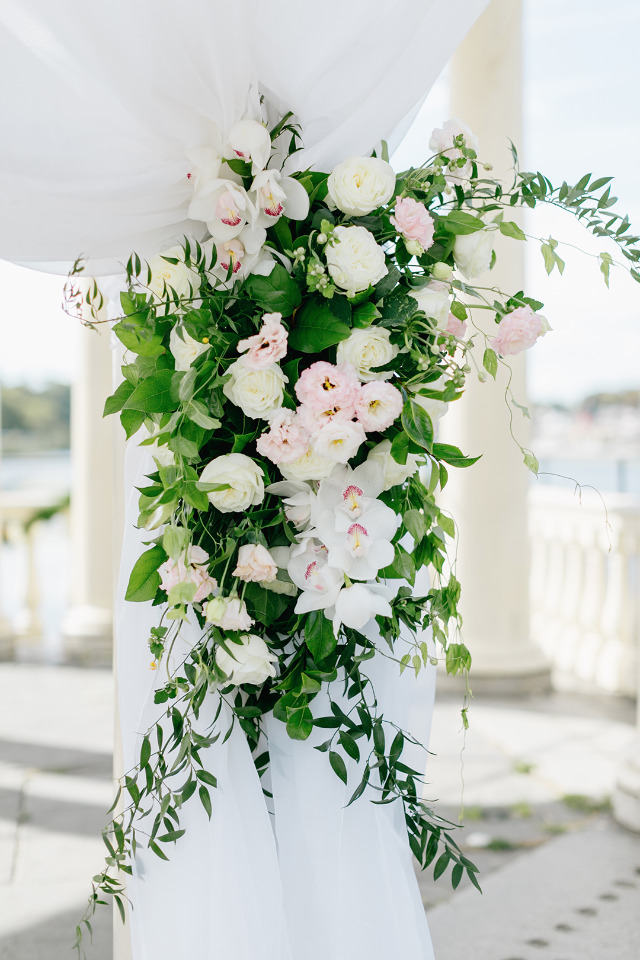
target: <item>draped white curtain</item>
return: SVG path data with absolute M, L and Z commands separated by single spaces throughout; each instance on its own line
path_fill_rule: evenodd
M 369 152 L 381 138 L 390 138 L 420 101 L 488 0 L 324 0 L 316 5 L 298 0 L 0 0 L 0 257 L 61 273 L 81 254 L 94 275 L 117 274 L 133 249 L 147 257 L 203 227 L 186 219 L 189 195 L 187 150 L 211 143 L 217 127 L 223 134 L 238 118 L 258 114 L 261 93 L 271 114 L 292 110 L 302 125 L 305 149 L 296 159 L 297 166 L 327 169 L 349 154 Z M 346 791 L 312 741 L 293 743 L 275 720 L 267 730 L 272 757 L 273 806 L 269 811 L 241 731 L 208 751 L 206 764 L 219 779 L 211 823 L 195 799 L 183 809 L 185 833 L 168 864 L 141 854 L 131 883 L 133 960 L 329 960 L 384 960 L 397 956 L 431 960 L 432 953 L 399 806 L 368 804 L 366 795 L 345 810 Z M 120 708 L 125 767 L 135 764 L 140 737 L 156 714 L 146 638 L 157 614 L 149 605 L 120 602 L 116 611 Z M 426 671 L 417 690 L 409 673 L 400 678 L 395 665 L 379 655 L 369 667 L 384 714 L 426 743 L 433 697 L 433 675 Z M 144 448 L 129 447 L 126 466 L 128 501 L 119 598 L 139 550 L 134 489 L 150 466 Z

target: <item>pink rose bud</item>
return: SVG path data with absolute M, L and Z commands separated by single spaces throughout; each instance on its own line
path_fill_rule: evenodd
M 394 215 L 389 219 L 406 241 L 417 243 L 421 249 L 419 253 L 423 252 L 433 244 L 434 222 L 431 216 L 423 204 L 411 198 L 403 198 L 396 201 Z M 413 244 L 409 252 L 417 252 Z
M 532 346 L 542 333 L 542 319 L 529 305 L 517 308 L 504 316 L 498 326 L 498 333 L 490 342 L 491 347 L 502 356 L 515 355 Z
M 247 582 L 271 582 L 277 578 L 277 566 L 268 550 L 264 546 L 257 544 L 245 544 L 239 548 L 238 562 L 233 575 Z

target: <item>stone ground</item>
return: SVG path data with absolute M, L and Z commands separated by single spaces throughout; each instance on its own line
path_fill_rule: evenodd
M 460 720 L 458 700 L 450 695 L 438 697 L 432 734 L 429 779 L 442 812 L 456 822 L 463 803 L 465 826 L 458 843 L 481 869 L 482 896 L 464 881 L 454 894 L 447 879 L 420 878 L 438 960 L 638 960 L 640 956 L 640 837 L 618 827 L 610 818 L 608 801 L 617 767 L 634 738 L 633 710 L 629 702 L 556 693 L 549 697 L 513 700 L 477 699 L 470 709 L 471 728 L 465 736 Z M 111 801 L 112 681 L 109 671 L 0 663 L 0 960 L 65 960 L 70 957 L 75 923 L 81 915 L 90 877 L 101 865 L 100 829 Z M 89 952 L 90 960 L 111 960 L 111 913 L 103 907 L 94 922 L 96 944 Z

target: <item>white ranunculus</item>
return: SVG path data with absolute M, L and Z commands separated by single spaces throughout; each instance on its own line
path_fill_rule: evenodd
M 201 342 L 191 337 L 185 329 L 174 326 L 171 331 L 170 336 L 170 350 L 175 359 L 175 367 L 177 371 L 188 371 L 197 357 L 209 349 L 210 344 Z
M 368 229 L 358 226 L 337 226 L 333 232 L 333 241 L 326 246 L 325 251 L 329 273 L 336 285 L 352 296 L 381 280 L 388 273 L 383 250 Z
M 340 342 L 337 349 L 337 363 L 351 363 L 355 369 L 360 380 L 364 382 L 375 380 L 386 380 L 392 376 L 392 372 L 372 372 L 372 368 L 385 365 L 391 361 L 398 354 L 399 348 L 390 342 L 390 334 L 387 329 L 377 326 L 371 326 L 367 328 L 357 328 L 353 330 L 349 338 Z
M 199 477 L 201 482 L 211 484 L 228 484 L 228 488 L 209 492 L 207 496 L 212 505 L 221 512 L 243 512 L 251 506 L 261 503 L 264 498 L 264 475 L 262 469 L 249 457 L 240 453 L 232 453 L 217 457 L 206 466 Z
M 288 480 L 296 481 L 319 480 L 329 476 L 336 466 L 336 461 L 318 455 L 310 448 L 306 453 L 296 460 L 290 463 L 283 463 L 278 465 L 281 474 Z
M 160 254 L 151 257 L 148 262 L 151 274 L 147 287 L 156 300 L 163 300 L 168 293 L 174 292 L 180 298 L 189 297 L 196 293 L 200 286 L 200 276 L 185 264 L 183 247 L 176 246 Z M 175 264 L 167 261 L 165 257 L 178 260 Z
M 456 266 L 467 280 L 473 280 L 483 275 L 490 267 L 494 248 L 495 232 L 482 229 L 470 234 L 459 235 L 455 238 L 453 254 Z
M 339 210 L 351 216 L 365 215 L 387 203 L 392 197 L 396 181 L 396 175 L 389 163 L 377 158 L 353 156 L 336 165 L 328 179 L 328 198 Z
M 391 455 L 391 442 L 386 439 L 375 446 L 369 453 L 367 459 L 381 465 L 384 472 L 384 491 L 396 485 L 404 482 L 416 472 L 424 459 L 421 455 L 408 454 L 406 465 L 400 464 L 395 461 Z
M 435 321 L 437 329 L 442 331 L 446 330 L 450 308 L 450 300 L 449 289 L 445 284 L 438 281 L 431 281 L 428 285 L 420 289 L 412 291 L 410 295 L 417 301 L 419 309 L 425 313 L 426 317 Z
M 281 407 L 284 393 L 284 384 L 289 381 L 277 363 L 265 369 L 253 370 L 246 367 L 243 357 L 232 363 L 226 372 L 232 376 L 223 386 L 223 392 L 234 404 L 240 407 L 246 416 L 253 418 L 267 419 Z
M 259 636 L 255 634 L 245 634 L 240 637 L 240 643 L 227 642 L 228 653 L 221 646 L 216 649 L 216 663 L 227 676 L 230 682 L 237 686 L 246 683 L 260 686 L 267 678 L 276 676 L 276 668 L 277 656 L 270 651 L 265 641 Z

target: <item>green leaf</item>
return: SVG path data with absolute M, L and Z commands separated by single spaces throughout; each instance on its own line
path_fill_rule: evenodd
M 451 858 L 449 852 L 445 850 L 438 859 L 434 867 L 434 880 L 436 880 L 444 873 L 447 868 Z
M 103 412 L 103 417 L 107 416 L 120 411 L 133 392 L 134 386 L 128 380 L 124 380 L 118 387 L 114 393 L 106 400 Z
M 433 449 L 433 456 L 437 459 L 445 462 L 460 468 L 469 467 L 478 461 L 481 457 L 467 457 L 455 446 L 442 443 L 435 443 Z
M 259 306 L 269 312 L 279 311 L 284 317 L 290 316 L 300 305 L 302 298 L 300 289 L 282 264 L 276 264 L 268 276 L 250 275 L 243 285 L 243 291 Z
M 147 764 L 150 758 L 151 754 L 151 747 L 149 739 L 145 736 L 142 743 L 140 755 L 140 766 L 143 767 Z
M 463 876 L 464 871 L 464 867 L 461 863 L 458 863 L 453 867 L 451 879 L 453 889 L 457 889 L 457 888 L 460 883 Z
M 462 321 L 466 320 L 468 316 L 468 312 L 466 308 L 462 302 L 457 300 L 453 300 L 450 306 L 450 310 L 453 315 L 458 319 Z
M 162 341 L 162 336 L 158 333 L 149 336 L 149 330 L 141 324 L 137 324 L 128 319 L 117 323 L 113 327 L 113 331 L 127 349 L 142 356 L 155 357 L 166 353 Z
M 403 521 L 406 528 L 416 542 L 420 542 L 426 535 L 427 531 L 427 527 L 424 516 L 418 509 L 410 509 L 403 514 Z
M 526 467 L 533 473 L 537 475 L 539 471 L 539 463 L 537 459 L 534 454 L 529 451 L 524 451 L 523 455 L 523 459 Z
M 344 322 L 337 318 L 328 301 L 318 298 L 312 298 L 306 301 L 293 320 L 288 340 L 289 345 L 292 349 L 305 353 L 318 353 L 348 338 L 351 332 L 350 327 Z
M 329 760 L 332 768 L 338 777 L 346 784 L 347 782 L 347 772 L 345 762 L 341 755 L 334 751 L 329 751 Z
M 342 729 L 339 734 L 339 739 L 342 746 L 348 756 L 358 762 L 360 758 L 360 752 L 357 744 L 353 737 Z
M 333 631 L 332 623 L 327 618 L 321 610 L 310 612 L 307 616 L 305 624 L 305 642 L 315 661 L 321 661 L 332 654 L 337 645 L 337 639 Z
M 526 236 L 518 224 L 512 221 L 501 221 L 499 224 L 499 229 L 501 234 L 508 237 L 519 240 L 526 240 Z
M 289 737 L 296 740 L 307 740 L 313 729 L 313 717 L 307 705 L 299 707 L 287 709 L 287 717 L 286 730 Z
M 444 227 L 448 232 L 456 235 L 463 234 L 470 234 L 486 228 L 484 222 L 479 218 L 460 210 L 452 210 L 448 215 L 439 219 L 438 225 Z
M 126 601 L 142 602 L 154 599 L 160 584 L 160 576 L 157 571 L 159 566 L 167 559 L 166 553 L 161 546 L 156 545 L 142 554 L 136 562 L 131 573 L 125 596 Z
M 174 842 L 184 835 L 186 829 L 180 829 L 176 830 L 170 831 L 163 835 L 158 837 L 158 842 L 166 843 L 169 842 Z
M 244 596 L 250 615 L 259 623 L 265 626 L 269 626 L 285 612 L 291 603 L 291 597 L 266 590 L 257 583 L 250 582 L 246 584 Z
M 213 787 L 217 787 L 217 780 L 215 776 L 208 771 L 203 769 L 199 769 L 196 774 L 198 780 Z
M 356 328 L 368 328 L 381 314 L 377 307 L 372 302 L 366 302 L 354 308 L 353 315 L 353 326 Z
M 123 408 L 143 411 L 147 413 L 168 412 L 174 410 L 176 404 L 171 397 L 171 383 L 174 371 L 164 369 L 141 381 L 126 402 Z
M 207 814 L 209 819 L 211 819 L 212 813 L 212 805 L 210 796 L 208 791 L 206 787 L 203 785 L 200 786 L 198 791 L 200 800 Z
M 403 427 L 410 440 L 427 450 L 430 451 L 433 443 L 433 425 L 431 419 L 426 411 L 418 404 L 412 400 L 408 400 L 403 407 L 401 419 Z
M 128 439 L 134 435 L 140 428 L 144 422 L 145 416 L 143 412 L 134 410 L 122 410 L 120 414 L 120 420 L 125 431 L 126 438 Z
M 483 366 L 491 376 L 495 379 L 497 373 L 498 361 L 496 352 L 490 348 L 486 348 L 483 357 Z

